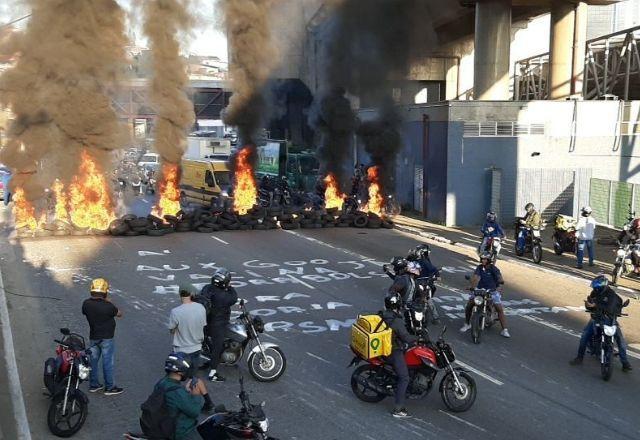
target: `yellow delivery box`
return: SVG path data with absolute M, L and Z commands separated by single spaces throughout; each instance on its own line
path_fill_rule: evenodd
M 359 315 L 357 321 L 352 325 L 351 340 L 351 346 L 353 350 L 365 359 L 369 359 L 381 356 L 390 356 L 392 349 L 392 331 L 382 320 L 381 316 L 377 315 Z

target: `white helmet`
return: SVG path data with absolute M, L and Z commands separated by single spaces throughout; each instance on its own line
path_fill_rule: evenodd
M 581 213 L 585 216 L 587 216 L 591 214 L 592 212 L 592 208 L 589 206 L 584 206 L 583 208 L 582 206 Z
M 420 266 L 417 262 L 413 261 L 412 261 L 408 263 L 406 271 L 409 273 L 416 275 L 420 275 Z

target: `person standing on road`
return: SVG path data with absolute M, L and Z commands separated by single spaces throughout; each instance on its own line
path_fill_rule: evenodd
M 495 265 L 491 263 L 491 255 L 485 252 L 481 257 L 481 264 L 478 265 L 471 280 L 471 290 L 476 288 L 489 290 L 492 294 L 492 301 L 498 315 L 502 327 L 501 336 L 507 338 L 511 337 L 507 327 L 505 314 L 501 301 L 501 293 L 504 282 L 501 272 Z M 474 302 L 474 296 L 472 293 L 465 308 L 465 323 L 459 331 L 463 333 L 471 329 L 470 321 Z
M 202 289 L 201 295 L 209 299 L 211 306 L 211 311 L 207 320 L 208 335 L 211 343 L 211 352 L 210 371 L 208 377 L 210 381 L 225 381 L 224 377 L 220 375 L 217 370 L 220 360 L 222 354 L 227 326 L 229 322 L 231 314 L 231 308 L 238 300 L 238 295 L 234 288 L 230 286 L 231 278 L 231 274 L 229 270 L 225 268 L 219 268 L 213 276 L 210 284 L 206 286 Z
M 200 364 L 199 360 L 204 339 L 204 328 L 207 322 L 206 311 L 204 306 L 192 300 L 192 298 L 195 293 L 192 285 L 184 285 L 179 287 L 179 293 L 181 305 L 171 310 L 168 325 L 169 330 L 173 337 L 173 351 L 184 353 L 191 367 L 188 377 L 196 377 L 197 372 Z
M 92 281 L 90 289 L 91 297 L 83 302 L 82 313 L 86 316 L 90 329 L 90 336 L 91 366 L 89 391 L 93 393 L 104 389 L 104 395 L 114 395 L 122 393 L 124 389 L 115 385 L 113 372 L 114 368 L 115 349 L 114 338 L 116 325 L 115 318 L 122 318 L 122 313 L 111 301 L 108 297 L 109 284 L 104 278 L 97 278 Z M 102 358 L 104 385 L 99 383 L 99 363 Z
M 394 400 L 395 406 L 392 415 L 397 418 L 407 418 L 408 414 L 405 407 L 406 395 L 410 379 L 405 357 L 406 348 L 417 341 L 417 337 L 412 335 L 407 331 L 402 314 L 403 302 L 398 293 L 391 292 L 386 295 L 384 302 L 385 304 L 385 310 L 382 315 L 382 318 L 385 323 L 392 331 L 392 352 L 390 358 L 395 372 L 398 378 L 397 385 L 394 396 Z
M 582 269 L 583 265 L 584 249 L 587 247 L 589 259 L 589 266 L 594 266 L 594 247 L 593 242 L 595 233 L 596 223 L 595 219 L 591 215 L 593 210 L 588 206 L 584 206 L 581 211 L 581 216 L 578 222 L 576 230 L 576 236 L 578 240 L 577 253 L 577 268 Z

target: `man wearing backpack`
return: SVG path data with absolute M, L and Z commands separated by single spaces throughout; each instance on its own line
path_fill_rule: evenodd
M 168 374 L 157 383 L 152 394 L 141 407 L 142 413 L 140 424 L 145 436 L 155 439 L 172 440 L 200 440 L 201 436 L 197 432 L 198 417 L 206 402 L 206 388 L 201 380 L 189 381 L 185 387 L 182 382 L 186 381 L 191 366 L 182 353 L 173 353 L 165 360 L 165 370 Z

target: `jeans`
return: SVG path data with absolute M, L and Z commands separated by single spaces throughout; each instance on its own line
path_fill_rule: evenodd
M 396 391 L 395 392 L 395 405 L 396 409 L 404 408 L 407 390 L 409 383 L 409 374 L 403 350 L 393 350 L 391 356 L 391 362 L 398 378 Z
M 105 383 L 105 389 L 108 390 L 115 386 L 113 377 L 114 361 L 115 347 L 113 339 L 103 339 L 99 340 L 90 340 L 91 354 L 91 361 L 90 384 L 91 387 L 100 387 L 98 368 L 99 370 L 99 362 L 102 357 L 103 374 Z
M 589 264 L 592 265 L 594 261 L 594 251 L 593 240 L 579 240 L 577 248 L 577 264 L 582 267 L 583 261 L 585 245 L 588 251 L 589 260 Z
M 190 368 L 187 377 L 195 378 L 200 367 L 200 357 L 201 351 L 199 350 L 190 354 L 185 353 L 185 357 L 187 361 L 190 365 Z
M 588 344 L 596 331 L 595 322 L 592 318 L 587 324 L 583 330 L 580 341 L 578 352 L 578 357 L 583 358 Z M 621 328 L 618 326 L 616 335 L 614 336 L 615 342 L 618 346 L 620 360 L 623 364 L 627 364 L 628 360 L 626 348 L 626 342 Z M 610 325 L 612 320 L 605 320 L 605 325 Z

